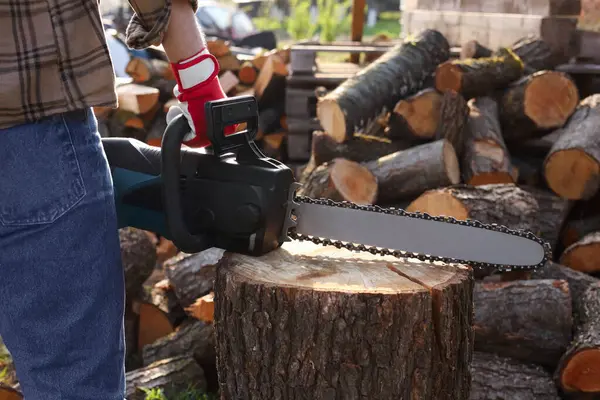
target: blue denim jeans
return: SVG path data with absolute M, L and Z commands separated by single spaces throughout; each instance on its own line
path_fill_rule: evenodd
M 111 176 L 98 131 L 95 117 L 91 108 L 0 130 L 0 333 L 13 357 L 18 378 L 26 400 L 123 400 L 125 391 L 124 342 L 124 281 Z

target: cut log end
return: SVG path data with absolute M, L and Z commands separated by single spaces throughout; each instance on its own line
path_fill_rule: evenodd
M 351 294 L 366 293 L 393 294 L 417 292 L 452 281 L 455 277 L 464 274 L 466 270 L 446 267 L 433 268 L 431 264 L 414 261 L 401 261 L 397 258 L 384 257 L 367 253 L 352 253 L 347 250 L 321 246 L 306 242 L 296 242 L 287 245 L 269 255 L 262 257 L 259 264 L 247 257 L 235 255 L 233 266 L 234 275 L 240 280 L 270 287 L 284 287 Z M 420 279 L 413 279 L 412 275 L 419 275 Z M 281 268 L 281 262 L 285 262 L 286 268 Z M 231 258 L 226 259 L 231 263 Z
M 402 99 L 396 105 L 393 111 L 404 119 L 408 125 L 412 134 L 417 137 L 429 139 L 435 136 L 438 129 L 440 117 L 440 110 L 442 99 L 441 94 L 434 89 L 426 90 L 410 99 Z
M 462 86 L 462 79 L 463 73 L 460 67 L 450 62 L 445 62 L 447 63 L 440 64 L 437 69 L 435 75 L 435 87 L 442 91 L 449 90 L 453 90 L 460 93 Z
M 525 90 L 524 99 L 524 113 L 540 128 L 552 128 L 562 126 L 568 118 L 573 112 L 579 101 L 579 97 L 576 85 L 565 75 L 559 72 L 553 71 L 545 71 L 531 81 Z
M 346 132 L 346 124 L 343 111 L 337 102 L 334 99 L 324 98 L 319 100 L 319 105 L 317 108 L 317 117 L 325 132 L 331 136 L 337 143 L 345 142 L 347 137 Z
M 377 180 L 368 169 L 357 163 L 338 157 L 335 161 L 330 173 L 331 181 L 343 198 L 351 202 L 358 204 L 372 204 L 375 200 L 377 192 Z
M 596 160 L 585 152 L 586 149 L 567 149 L 551 153 L 546 160 L 544 167 L 544 174 L 549 187 L 556 193 L 565 198 L 573 200 L 577 200 L 588 196 L 588 183 L 592 182 L 596 183 L 600 178 L 600 166 Z M 568 168 L 569 173 L 564 172 Z
M 561 374 L 561 383 L 562 387 L 568 390 L 592 393 L 596 393 L 600 392 L 600 350 L 596 348 L 584 349 L 578 352 L 569 360 Z
M 600 269 L 600 265 L 598 261 L 598 257 L 600 253 L 600 232 L 592 232 L 584 237 L 580 240 L 572 244 L 563 251 L 560 258 L 560 263 L 575 270 L 588 273 L 598 272 Z

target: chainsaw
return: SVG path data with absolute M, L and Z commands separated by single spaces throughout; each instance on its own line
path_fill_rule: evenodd
M 239 96 L 206 103 L 207 135 L 212 145 L 201 149 L 182 146 L 184 138 L 191 130 L 186 119 L 181 113 L 167 124 L 160 147 L 151 146 L 137 139 L 116 137 L 101 138 L 109 163 L 114 185 L 119 227 L 134 227 L 150 231 L 172 241 L 179 250 L 188 253 L 196 253 L 212 247 L 255 256 L 267 253 L 292 240 L 307 240 L 321 245 L 347 249 L 353 251 L 430 261 L 467 264 L 474 268 L 493 268 L 498 271 L 527 270 L 542 266 L 552 257 L 549 245 L 530 231 L 516 230 L 499 225 L 405 211 L 401 209 L 309 198 L 298 194 L 301 185 L 295 180 L 292 170 L 282 162 L 264 155 L 254 140 L 258 130 L 258 105 L 254 96 Z M 246 128 L 228 136 L 223 133 L 228 125 L 247 123 Z

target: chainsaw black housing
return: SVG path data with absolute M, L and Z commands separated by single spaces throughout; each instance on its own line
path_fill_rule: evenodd
M 179 115 L 168 124 L 159 150 L 133 139 L 113 138 L 103 139 L 115 183 L 115 195 L 118 209 L 122 210 L 119 218 L 121 225 L 134 226 L 155 232 L 171 240 L 183 252 L 194 253 L 213 247 L 253 255 L 260 255 L 279 247 L 286 239 L 287 202 L 295 181 L 291 169 L 284 164 L 263 154 L 254 142 L 258 125 L 258 107 L 254 96 L 240 96 L 206 103 L 207 133 L 212 145 L 205 149 L 182 148 L 182 140 L 191 131 L 185 116 Z M 245 122 L 248 126 L 244 130 L 227 136 L 223 133 L 227 126 Z M 143 175 L 147 178 L 130 178 Z M 158 214 L 164 218 L 152 218 Z

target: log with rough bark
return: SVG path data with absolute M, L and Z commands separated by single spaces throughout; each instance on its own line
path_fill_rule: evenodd
M 348 201 L 358 204 L 374 204 L 377 197 L 377 180 L 373 174 L 364 166 L 358 163 L 341 158 L 335 158 L 329 162 L 318 166 L 312 171 L 299 191 L 299 194 L 313 198 L 325 198 L 337 201 Z
M 529 278 L 532 279 L 542 279 L 563 280 L 567 282 L 569 286 L 569 290 L 571 297 L 574 322 L 575 325 L 579 324 L 579 316 L 582 312 L 583 308 L 582 298 L 584 293 L 591 284 L 600 284 L 600 280 L 585 273 L 574 270 L 561 264 L 549 261 L 544 267 L 531 272 Z
M 440 139 L 445 138 L 451 143 L 455 150 L 458 157 L 462 157 L 464 147 L 465 133 L 465 129 L 469 116 L 470 111 L 467 102 L 463 96 L 455 91 L 451 90 L 447 90 L 443 93 L 440 111 L 440 123 L 436 132 L 435 138 Z
M 152 273 L 157 263 L 157 255 L 155 246 L 146 232 L 135 228 L 127 227 L 119 230 L 119 234 L 121 253 L 121 259 L 123 266 L 125 275 L 126 293 L 129 301 L 139 298 L 142 294 L 143 284 Z
M 600 271 L 600 231 L 596 231 L 588 234 L 581 239 L 567 247 L 561 254 L 559 262 L 564 265 L 576 270 L 588 273 L 592 273 Z
M 561 239 L 562 245 L 566 248 L 579 241 L 589 234 L 596 232 L 600 232 L 600 214 L 587 217 L 579 218 L 572 218 L 567 221 L 561 235 Z
M 554 69 L 557 65 L 557 59 L 553 53 L 552 49 L 548 43 L 540 37 L 532 35 L 519 39 L 510 46 L 511 50 L 521 59 L 524 65 L 524 74 L 531 74 L 538 71 Z
M 166 274 L 179 302 L 183 307 L 187 307 L 194 303 L 197 299 L 213 291 L 216 267 L 225 250 L 217 248 L 210 248 L 201 252 L 192 254 L 181 253 L 164 263 L 164 267 Z
M 542 365 L 553 369 L 570 343 L 573 323 L 572 316 L 572 307 L 569 287 L 567 281 L 547 279 L 549 280 L 525 280 L 496 283 L 476 282 L 474 290 L 474 315 L 475 349 L 516 359 L 524 362 Z
M 513 167 L 509 153 L 504 141 L 498 115 L 498 104 L 492 97 L 479 97 L 470 100 L 468 104 L 470 111 L 467 128 L 465 130 L 466 137 L 463 157 L 461 157 L 461 169 L 464 182 L 470 185 L 477 185 L 503 183 L 514 183 Z
M 336 142 L 331 136 L 320 130 L 312 132 L 311 152 L 311 156 L 314 160 L 316 166 L 323 164 L 339 157 L 358 162 L 370 161 L 397 151 L 407 149 L 412 146 L 412 143 L 395 140 L 394 141 L 381 137 L 356 134 L 349 140 L 343 143 Z
M 476 351 L 473 355 L 471 367 L 473 380 L 470 400 L 560 400 L 559 394 L 550 374 L 540 366 L 523 363 L 517 360 L 488 353 Z
M 470 383 L 469 364 L 472 352 L 471 320 L 472 312 L 472 278 L 470 269 L 460 265 L 431 264 L 319 246 L 308 242 L 285 243 L 281 248 L 258 258 L 226 253 L 217 270 L 215 308 L 216 346 L 221 396 L 225 398 L 271 399 L 279 397 L 321 399 L 346 398 L 394 399 L 413 397 L 423 399 L 468 399 Z
M 594 196 L 600 190 L 600 94 L 594 94 L 582 100 L 573 114 L 561 130 L 561 134 L 552 147 L 544 163 L 544 174 L 549 186 L 554 192 L 563 197 L 574 200 L 587 200 Z
M 460 173 L 459 162 L 452 144 L 447 139 L 439 139 L 390 154 L 363 164 L 373 175 L 377 181 L 377 204 L 387 204 L 400 200 L 413 198 L 428 190 L 460 183 Z
M 214 326 L 199 320 L 192 319 L 185 322 L 177 331 L 170 335 L 158 339 L 152 343 L 145 345 L 142 351 L 143 363 L 146 366 L 159 360 L 171 357 L 183 355 L 188 355 L 193 356 L 199 364 L 214 362 L 215 352 L 215 345 Z
M 476 40 L 471 40 L 466 42 L 461 45 L 460 58 L 463 59 L 474 59 L 479 58 L 490 57 L 493 52 L 488 48 L 482 45 Z
M 523 74 L 523 65 L 519 58 L 511 51 L 507 49 L 500 49 L 497 53 L 492 56 L 475 59 L 453 59 L 440 64 L 435 71 L 435 88 L 442 92 L 450 89 L 462 94 L 467 99 L 479 96 L 491 95 L 495 90 L 504 88 L 512 82 L 520 78 Z
M 497 223 L 512 229 L 529 229 L 548 242 L 554 250 L 557 243 L 560 229 L 570 210 L 570 205 L 568 201 L 559 197 L 548 191 L 529 187 L 520 187 L 514 184 L 490 184 L 480 186 L 458 185 L 454 187 L 436 189 L 428 191 L 415 200 L 407 207 L 407 211 L 418 211 L 425 212 L 431 215 L 441 215 L 450 216 L 460 220 L 473 219 L 486 223 Z
M 579 317 L 579 322 L 575 330 L 573 341 L 561 359 L 555 374 L 556 382 L 563 391 L 569 394 L 600 395 L 600 283 L 596 283 L 587 287 L 580 299 L 581 307 Z
M 399 140 L 407 142 L 420 142 L 443 138 L 448 138 L 459 154 L 462 149 L 463 141 L 463 129 L 468 117 L 468 108 L 465 100 L 461 95 L 453 91 L 448 91 L 442 94 L 433 88 L 426 88 L 413 95 L 399 101 L 390 114 L 386 136 L 395 141 Z
M 523 77 L 517 81 L 512 83 L 502 95 L 500 107 L 500 119 L 503 129 L 503 135 L 506 142 L 523 142 L 528 139 L 540 137 L 548 133 L 548 130 L 562 127 L 574 111 L 579 101 L 579 96 L 577 88 L 573 80 L 567 74 L 557 71 L 540 71 Z
M 376 118 L 384 109 L 391 110 L 400 99 L 421 90 L 427 77 L 432 74 L 438 64 L 448 59 L 450 55 L 450 48 L 447 40 L 439 31 L 427 29 L 395 46 L 364 68 L 361 72 L 346 80 L 327 95 L 319 99 L 317 106 L 317 116 L 326 133 L 330 134 L 337 142 L 343 142 L 351 138 L 355 131 L 363 127 L 369 121 Z
M 187 355 L 193 357 L 203 370 L 209 390 L 214 391 L 218 387 L 217 378 L 215 343 L 215 330 L 213 325 L 196 319 L 188 319 L 174 334 L 160 338 L 151 344 L 145 346 L 141 353 L 143 361 L 143 365 L 148 365 L 162 359 Z
M 126 396 L 127 400 L 146 400 L 146 393 L 142 388 L 148 389 L 161 388 L 169 398 L 174 395 L 192 388 L 203 390 L 206 388 L 206 382 L 203 370 L 190 355 L 181 356 L 159 360 L 152 364 L 142 368 L 127 372 L 126 377 Z

